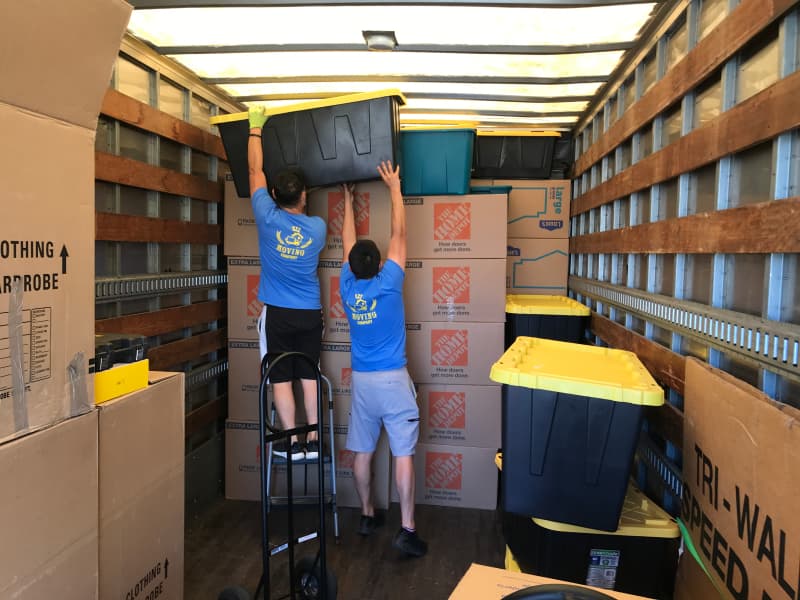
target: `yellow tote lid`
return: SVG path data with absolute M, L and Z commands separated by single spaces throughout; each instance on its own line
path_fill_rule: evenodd
M 597 398 L 640 405 L 656 406 L 664 404 L 664 393 L 634 353 L 622 350 L 539 338 L 520 336 L 493 365 L 490 372 L 490 379 L 503 384 Z
M 655 502 L 651 500 L 631 482 L 627 489 L 619 524 L 619 528 L 615 531 L 611 532 L 579 527 L 570 524 L 534 518 L 533 522 L 540 527 L 559 532 L 656 538 L 677 538 L 681 535 L 677 523 L 662 509 Z
M 382 90 L 337 96 L 311 101 L 269 108 L 265 108 L 265 112 L 268 117 L 280 114 L 284 114 L 304 110 L 313 109 L 369 100 L 392 96 L 398 97 L 401 105 L 406 104 L 406 100 L 399 88 Z M 248 119 L 248 112 L 242 112 L 210 117 L 210 123 L 214 125 Z
M 552 315 L 588 316 L 592 313 L 588 307 L 566 296 L 540 295 L 520 295 L 508 294 L 506 298 L 506 313 L 519 314 Z
M 557 131 L 541 131 L 514 129 L 481 129 L 476 133 L 480 136 L 526 137 L 561 137 L 561 133 Z

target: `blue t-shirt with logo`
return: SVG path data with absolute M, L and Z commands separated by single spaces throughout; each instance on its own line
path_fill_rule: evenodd
M 321 309 L 319 278 L 317 272 L 320 253 L 325 245 L 326 225 L 321 218 L 287 212 L 279 208 L 263 186 L 252 194 L 252 203 L 258 234 L 261 271 L 258 299 L 264 303 L 285 308 L 302 309 Z
M 343 263 L 340 281 L 340 293 L 350 326 L 351 348 L 351 366 L 354 371 L 376 371 L 397 369 L 406 366 L 406 337 L 403 298 L 402 294 L 404 277 L 404 271 L 395 261 L 387 260 L 377 275 L 370 279 L 357 279 L 350 269 L 349 263 Z

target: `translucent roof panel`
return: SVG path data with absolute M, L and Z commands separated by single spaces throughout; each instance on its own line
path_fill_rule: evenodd
M 483 95 L 545 98 L 574 96 L 583 97 L 593 96 L 602 84 L 596 83 L 554 84 L 547 85 L 471 84 L 440 82 L 412 82 L 393 82 L 389 85 L 400 89 L 406 95 L 420 94 Z M 328 96 L 381 90 L 387 88 L 387 83 L 382 81 L 366 82 L 350 82 L 344 80 L 333 82 L 250 83 L 246 84 L 222 84 L 218 86 L 233 97 L 307 94 L 311 97 L 319 98 Z
M 654 8 L 655 3 L 566 8 L 537 8 L 462 6 L 367 6 L 229 7 L 135 10 L 128 26 L 133 34 L 157 46 L 166 46 L 322 43 L 363 43 L 362 30 L 390 30 L 395 32 L 399 45 L 408 44 L 557 45 L 593 44 L 632 41 Z
M 452 76 L 518 76 L 552 78 L 605 75 L 609 74 L 622 56 L 622 51 L 566 54 L 530 55 L 508 55 L 377 52 L 310 52 L 189 54 L 171 56 L 203 78 L 240 77 L 260 77 L 334 76 L 343 80 L 348 75 L 387 76 L 407 76 L 422 75 L 447 77 Z

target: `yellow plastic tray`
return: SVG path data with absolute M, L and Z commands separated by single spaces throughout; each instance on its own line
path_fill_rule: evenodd
M 520 336 L 491 368 L 490 379 L 496 382 L 516 386 L 597 398 L 640 405 L 655 406 L 664 404 L 664 393 L 634 353 L 626 351 L 595 346 L 532 337 Z
M 406 99 L 400 90 L 396 89 L 388 89 L 384 90 L 337 96 L 323 99 L 273 107 L 266 107 L 265 112 L 268 117 L 271 116 L 306 110 L 376 99 L 388 96 L 394 96 L 398 97 L 401 105 L 406 104 Z M 210 124 L 217 124 L 243 120 L 248 120 L 248 112 L 242 112 L 224 115 L 214 116 L 210 118 Z
M 492 136 L 515 137 L 561 137 L 561 133 L 557 131 L 539 131 L 515 129 L 483 129 L 478 131 L 478 136 Z
M 145 388 L 148 384 L 149 366 L 149 359 L 144 359 L 131 363 L 119 365 L 95 374 L 94 378 L 95 404 L 100 404 L 137 390 Z
M 588 307 L 566 296 L 540 295 L 518 295 L 508 294 L 506 298 L 506 313 L 516 314 L 539 315 L 578 316 L 588 316 L 592 313 Z

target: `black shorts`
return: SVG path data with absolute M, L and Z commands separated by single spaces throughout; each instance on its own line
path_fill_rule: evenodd
M 315 365 L 319 365 L 320 349 L 323 328 L 322 309 L 292 309 L 267 305 L 265 322 L 266 338 L 266 353 L 269 364 L 284 352 L 300 352 L 307 355 Z M 310 363 L 301 357 L 294 357 L 280 360 L 270 372 L 269 379 L 271 383 L 278 383 L 301 379 L 316 379 L 316 372 Z

